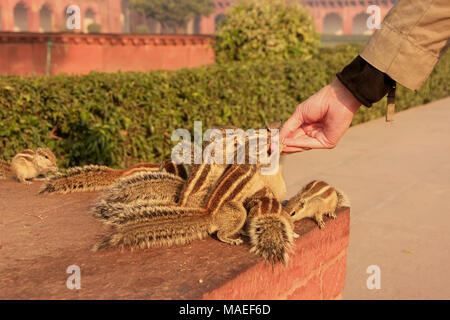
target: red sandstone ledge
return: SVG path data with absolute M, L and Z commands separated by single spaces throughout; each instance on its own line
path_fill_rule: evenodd
M 166 35 L 144 34 L 108 34 L 104 33 L 96 34 L 70 33 L 45 33 L 23 32 L 0 32 L 0 43 L 46 43 L 49 39 L 54 43 L 70 43 L 77 44 L 81 43 L 88 44 L 131 45 L 190 45 L 197 45 L 210 44 L 214 41 L 214 37 L 209 35 Z
M 134 251 L 119 251 L 91 252 L 92 245 L 105 233 L 106 228 L 89 214 L 88 209 L 97 197 L 98 193 L 85 193 L 66 195 L 37 196 L 41 183 L 35 182 L 30 186 L 25 186 L 11 180 L 2 180 L 0 184 L 0 208 L 2 216 L 0 223 L 0 299 L 335 299 L 340 298 L 344 287 L 346 251 L 349 238 L 349 208 L 341 209 L 336 220 L 325 219 L 326 228 L 320 231 L 313 221 L 306 219 L 296 224 L 296 232 L 301 236 L 296 241 L 287 267 L 277 266 L 273 269 L 256 256 L 249 252 L 249 243 L 234 247 L 220 242 L 210 237 L 187 245 Z M 81 290 L 69 290 L 66 286 L 67 275 L 66 270 L 69 265 L 78 265 L 81 269 Z

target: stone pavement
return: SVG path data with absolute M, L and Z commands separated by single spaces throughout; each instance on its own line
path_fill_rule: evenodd
M 323 179 L 345 191 L 351 200 L 351 216 L 350 241 L 347 257 L 347 273 L 343 299 L 450 299 L 450 277 L 448 273 L 450 264 L 450 97 L 426 105 L 410 109 L 396 114 L 394 123 L 386 123 L 383 118 L 352 127 L 334 150 L 315 150 L 284 157 L 283 161 L 288 191 L 290 195 L 312 179 Z M 381 289 L 368 290 L 366 283 L 369 274 L 365 272 L 370 265 L 379 265 L 381 272 Z

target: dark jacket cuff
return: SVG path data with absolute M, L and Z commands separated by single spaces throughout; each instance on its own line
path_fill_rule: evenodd
M 367 107 L 371 107 L 372 104 L 382 99 L 395 84 L 395 81 L 386 74 L 375 68 L 358 55 L 355 59 L 340 72 L 336 74 L 337 77 L 343 84 L 354 96 L 360 102 Z

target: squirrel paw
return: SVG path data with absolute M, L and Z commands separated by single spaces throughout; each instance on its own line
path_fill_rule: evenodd
M 238 239 L 233 239 L 231 242 L 232 245 L 241 245 L 243 242 L 244 241 L 240 238 L 236 238 Z
M 318 220 L 320 221 L 317 221 L 319 228 L 321 229 L 325 228 L 325 224 L 323 220 Z
M 337 215 L 333 212 L 326 214 L 333 219 L 336 219 L 337 217 Z
M 220 241 L 227 243 L 231 245 L 241 245 L 243 242 L 244 241 L 240 238 L 233 239 L 229 238 L 221 238 L 218 240 L 222 240 Z

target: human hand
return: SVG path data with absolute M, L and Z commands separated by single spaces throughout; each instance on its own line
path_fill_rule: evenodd
M 336 78 L 332 83 L 326 86 L 302 103 L 298 105 L 292 116 L 287 120 L 280 131 L 280 141 L 284 146 L 282 153 L 287 154 L 312 149 L 334 148 L 347 129 L 349 128 L 355 112 L 357 111 L 361 104 L 343 84 Z

